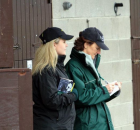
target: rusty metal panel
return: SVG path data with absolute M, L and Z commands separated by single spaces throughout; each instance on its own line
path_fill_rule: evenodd
M 46 18 L 45 20 L 46 16 L 45 18 L 46 14 L 44 13 L 46 13 L 45 8 L 46 0 L 41 0 L 41 8 L 40 9 L 42 13 L 41 18 L 41 31 L 44 31 L 46 26 L 45 27 Z M 40 31 L 39 34 L 41 33 Z M 48 21 L 50 21 L 49 19 Z
M 17 38 L 18 34 L 18 32 L 17 28 L 18 30 L 17 25 L 17 0 L 13 0 L 13 29 L 14 27 L 13 32 L 13 37 L 14 45 L 15 47 L 18 46 L 18 36 Z M 14 64 L 15 68 L 18 68 L 18 64 L 17 59 L 18 61 L 18 56 L 19 50 L 15 48 L 15 49 L 14 50 L 14 60 L 15 60 Z
M 134 110 L 133 108 L 134 112 L 134 126 L 135 130 L 140 130 L 140 122 L 139 124 L 140 120 L 140 1 L 138 0 L 130 0 L 130 7 L 131 11 L 130 9 L 131 17 L 130 15 L 131 19 L 131 41 L 132 57 L 132 66 L 133 82 L 133 100 Z
M 140 39 L 133 39 L 132 42 L 132 47 L 133 51 L 132 52 L 135 50 L 139 50 L 140 48 Z M 132 58 L 133 58 L 133 57 L 132 56 Z
M 27 48 L 26 53 L 26 57 L 27 55 L 26 59 L 30 59 L 31 57 L 31 47 L 30 43 L 31 45 L 30 37 L 31 33 L 30 35 L 31 30 L 30 32 L 31 28 L 30 30 L 30 1 L 29 0 L 25 0 L 25 3 L 26 7 L 25 5 L 26 15 L 25 13 L 26 18 L 25 16 L 26 22 L 26 50 Z
M 37 37 L 39 36 L 38 31 L 38 26 L 41 27 L 41 25 L 38 25 L 38 14 L 37 10 L 38 12 L 37 6 L 38 8 L 37 2 L 40 0 L 34 0 L 33 4 L 34 6 L 33 5 L 34 12 L 34 16 L 33 14 L 34 18 L 34 43 L 38 43 L 39 38 Z M 35 21 L 36 21 L 36 22 L 35 23 Z M 34 57 L 33 56 L 33 58 L 34 58 Z
M 132 36 L 140 36 L 140 10 L 139 5 L 140 7 L 140 1 L 138 0 L 130 0 L 130 4 L 131 18 L 131 32 Z
M 20 0 L 21 2 L 21 25 L 22 29 L 21 27 L 21 32 L 22 40 L 21 38 L 22 42 L 21 40 L 22 48 L 22 56 L 21 60 L 24 61 L 26 58 L 27 60 L 26 53 L 26 49 L 27 51 L 26 44 L 26 16 L 25 15 L 26 11 L 25 8 L 26 10 L 25 6 L 26 8 L 25 0 Z M 22 67 L 24 66 L 23 64 Z
M 42 19 L 42 14 L 44 17 L 42 10 L 41 9 L 43 8 L 41 4 L 43 2 L 41 1 L 45 1 L 43 0 L 37 0 L 37 6 L 38 4 L 37 11 L 37 17 L 38 15 L 37 19 L 38 23 L 36 24 L 41 25 L 37 27 L 38 33 L 39 35 L 41 33 L 42 29 L 42 22 L 41 24 L 42 20 L 41 17 Z M 39 38 L 38 41 L 39 43 Z
M 23 68 L 27 68 L 27 60 L 23 60 Z
M 1 87 L 3 88 L 10 87 L 8 88 L 13 88 L 18 85 L 18 81 L 17 74 L 15 73 L 9 73 L 1 72 L 0 75 L 0 89 Z
M 39 38 L 40 33 L 48 27 L 51 27 L 52 25 L 52 13 L 51 15 L 52 5 L 50 0 L 49 4 L 47 0 L 13 0 L 13 15 L 14 37 L 14 45 L 19 45 L 21 49 L 15 49 L 14 52 L 14 58 L 15 64 L 14 62 L 14 67 L 22 68 L 26 68 L 27 66 L 27 60 L 32 60 L 34 59 L 35 51 L 39 46 L 40 41 Z
M 30 22 L 29 20 L 30 24 L 30 43 L 31 51 L 30 49 L 31 57 L 32 59 L 34 56 L 35 51 L 34 50 L 34 42 L 35 44 L 34 39 L 34 23 L 33 25 L 34 22 L 33 11 L 34 13 L 32 0 L 30 0 Z
M 17 36 L 13 36 L 16 37 L 17 37 L 17 42 L 21 49 L 18 50 L 18 60 L 21 61 L 22 59 L 22 14 L 21 10 L 22 12 L 21 7 L 21 0 L 17 0 L 16 7 L 17 5 L 17 12 L 16 10 L 17 16 Z M 19 68 L 22 68 L 22 64 L 19 64 Z
M 12 0 L 8 1 L 10 0 L 0 0 L 0 67 L 12 67 L 13 65 L 13 37 L 12 39 L 13 33 L 13 25 L 12 8 Z
M 4 88 L 0 88 L 0 101 L 1 99 L 0 103 L 1 101 L 0 110 L 0 130 L 1 130 L 2 127 L 3 129 L 7 127 L 8 126 L 19 126 L 19 119 L 18 115 L 19 111 L 18 104 L 18 89 L 16 88 L 10 88 L 6 87 Z
M 134 112 L 134 124 L 135 130 L 139 130 L 140 128 L 140 122 L 139 124 L 140 120 L 140 61 L 139 63 L 135 63 L 134 61 L 138 60 L 139 62 L 140 60 L 140 49 L 138 50 L 133 50 L 133 62 L 132 68 L 133 74 L 133 96 Z
M 33 105 L 32 98 L 32 84 L 31 73 L 29 69 L 1 69 L 0 72 L 0 114 L 0 130 L 33 130 L 33 116 L 32 103 Z
M 48 4 L 45 4 L 46 14 L 46 26 L 51 27 L 52 25 L 52 1 L 50 0 L 44 2 Z
M 20 130 L 32 130 L 33 128 L 33 116 L 32 103 L 33 105 L 32 98 L 32 79 L 30 71 L 26 72 L 27 71 L 21 71 L 18 73 L 19 87 L 18 85 L 19 90 L 19 94 L 18 92 L 19 98 L 19 117 L 20 121 L 19 119 Z
M 23 61 L 22 60 L 20 61 L 19 59 L 18 64 L 18 68 L 23 68 Z
M 18 68 L 18 61 L 15 61 L 14 64 L 15 68 Z

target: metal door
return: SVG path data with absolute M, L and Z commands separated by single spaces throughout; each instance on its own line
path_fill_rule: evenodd
M 13 34 L 14 44 L 14 67 L 17 68 L 26 68 L 27 66 L 27 62 L 28 60 L 32 60 L 34 57 L 35 51 L 38 47 L 40 42 L 39 40 L 39 36 L 41 32 L 45 30 L 47 27 L 51 27 L 52 25 L 52 11 L 51 0 L 13 0 L 13 28 L 14 36 Z
M 130 2 L 131 12 L 130 10 L 131 14 L 131 40 L 132 56 L 132 63 L 133 79 L 133 93 L 134 97 L 133 95 L 134 112 L 134 124 L 135 130 L 140 130 L 140 122 L 139 124 L 140 120 L 140 0 L 131 0 Z

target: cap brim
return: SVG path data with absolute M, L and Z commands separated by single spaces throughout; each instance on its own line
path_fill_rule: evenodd
M 101 49 L 105 50 L 109 50 L 109 48 L 103 43 L 105 42 L 101 42 L 97 41 L 96 43 Z
M 59 38 L 61 38 L 65 40 L 70 40 L 75 36 L 69 35 L 64 35 Z

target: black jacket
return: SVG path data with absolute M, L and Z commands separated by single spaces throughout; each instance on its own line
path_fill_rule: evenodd
M 76 97 L 75 93 L 72 92 L 67 94 L 59 94 L 57 90 L 57 87 L 59 83 L 60 79 L 60 77 L 67 78 L 68 78 L 67 74 L 66 74 L 63 62 L 64 62 L 65 56 L 59 56 L 58 58 L 58 62 L 56 66 L 56 70 L 55 72 L 52 68 L 48 69 L 45 67 L 44 71 L 43 69 L 41 76 L 39 73 L 35 75 L 33 75 L 33 99 L 34 103 L 33 108 L 33 116 L 34 126 L 34 130 L 73 130 L 73 126 L 76 114 L 75 111 L 74 101 L 76 101 Z

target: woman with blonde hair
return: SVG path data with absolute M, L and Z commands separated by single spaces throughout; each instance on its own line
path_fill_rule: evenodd
M 33 102 L 34 100 L 33 112 L 34 130 L 73 130 L 73 126 L 75 118 L 75 110 L 74 101 L 76 101 L 78 96 L 77 90 L 75 89 L 74 88 L 72 92 L 66 93 L 60 92 L 58 91 L 58 87 L 60 80 L 60 78 L 64 78 L 68 79 L 68 77 L 65 71 L 64 64 L 65 57 L 67 44 L 66 44 L 65 40 L 69 40 L 74 37 L 73 36 L 65 34 L 60 28 L 54 27 L 50 27 L 52 28 L 47 28 L 40 36 L 41 41 L 42 39 L 42 44 L 38 49 L 36 52 L 33 67 L 32 73 L 33 85 Z

